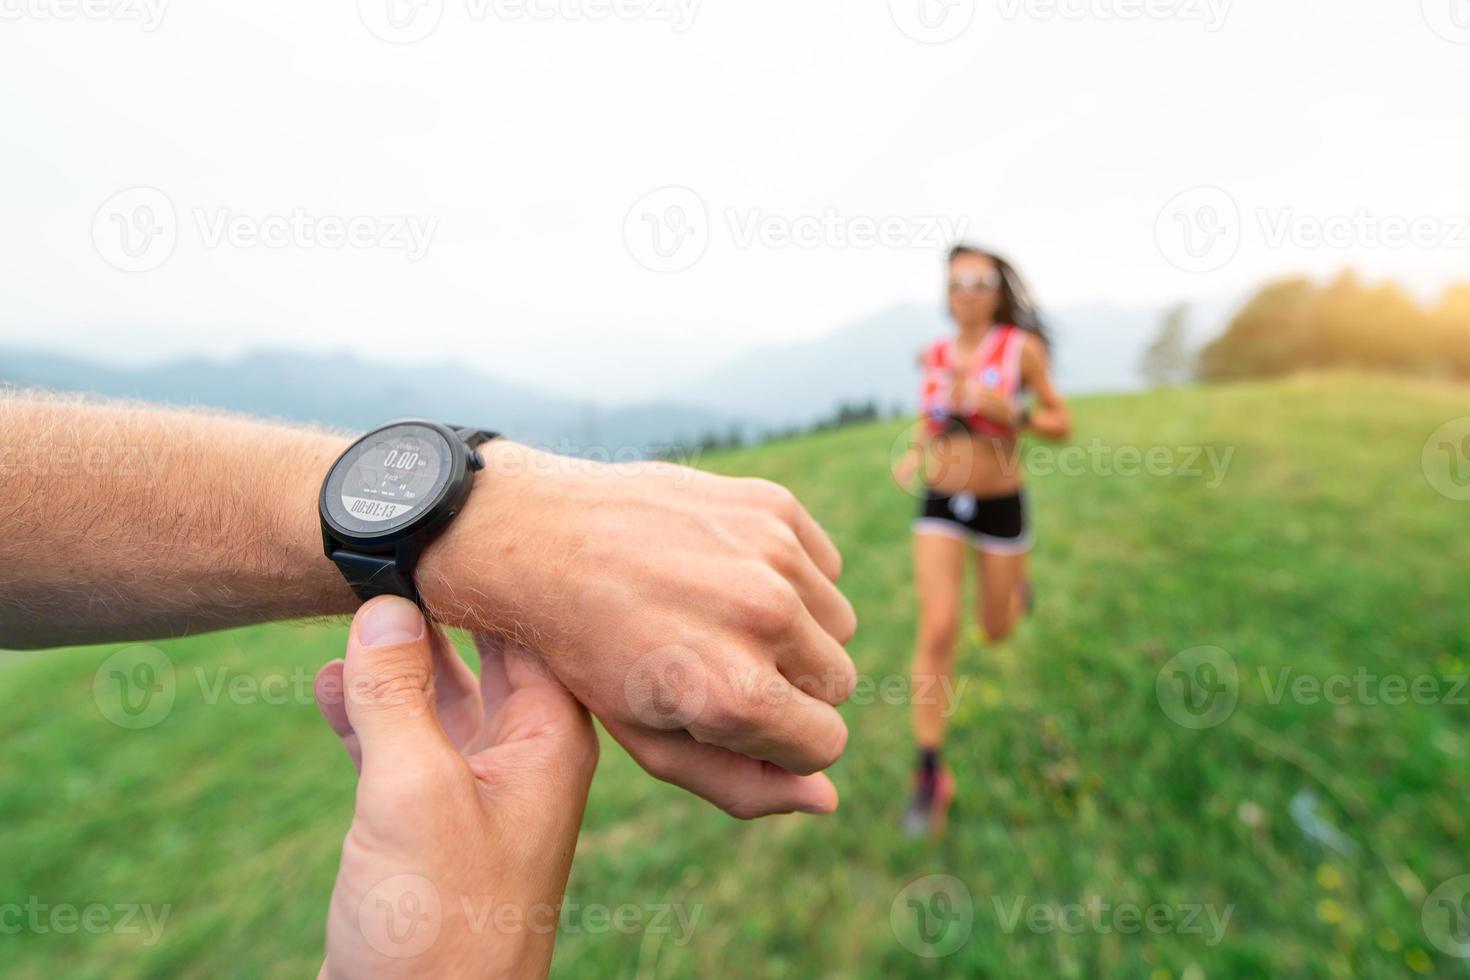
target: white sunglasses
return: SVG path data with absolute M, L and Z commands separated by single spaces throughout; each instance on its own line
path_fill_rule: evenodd
M 949 290 L 956 291 L 986 292 L 998 289 L 1002 282 L 1002 278 L 998 270 L 990 270 L 989 272 L 980 275 L 953 277 L 949 282 Z

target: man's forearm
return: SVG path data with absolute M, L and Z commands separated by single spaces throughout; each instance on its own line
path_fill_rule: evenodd
M 0 395 L 0 648 L 36 647 L 182 634 L 276 619 L 352 612 L 358 602 L 323 554 L 315 501 L 323 476 L 349 440 L 323 432 L 231 417 L 22 395 Z
M 421 555 L 414 577 L 428 613 L 443 624 L 471 629 L 532 653 L 646 767 L 744 817 L 796 810 L 830 812 L 838 803 L 832 783 L 817 772 L 839 757 L 848 735 L 836 708 L 856 683 L 856 669 L 843 648 L 856 626 L 855 614 L 836 586 L 842 559 L 824 531 L 788 490 L 763 480 L 722 477 L 662 462 L 617 465 L 563 458 L 498 438 L 480 449 L 485 462 L 464 505 Z M 329 434 L 226 417 L 0 396 L 0 649 L 175 635 L 269 620 L 351 612 L 358 601 L 322 550 L 317 502 L 323 479 L 350 442 Z

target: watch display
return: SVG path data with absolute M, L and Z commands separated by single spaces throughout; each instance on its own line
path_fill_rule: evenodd
M 384 428 L 361 442 L 340 460 L 329 478 L 325 502 L 333 519 L 349 530 L 375 534 L 392 531 L 411 522 L 440 495 L 449 479 L 450 448 L 441 433 L 427 426 L 405 424 Z
M 388 593 L 421 602 L 414 578 L 415 567 L 427 546 L 461 511 L 485 462 L 477 447 L 499 436 L 495 432 L 413 419 L 401 419 L 369 432 L 345 450 L 329 470 L 320 491 L 319 504 L 324 554 L 333 562 L 362 601 Z
M 427 440 L 415 435 L 404 434 L 375 443 L 360 456 L 345 476 L 340 497 L 346 512 L 353 517 L 372 522 L 390 521 L 410 511 L 434 490 L 442 465 L 437 448 Z

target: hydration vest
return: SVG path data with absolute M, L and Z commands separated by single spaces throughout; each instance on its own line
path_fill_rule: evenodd
M 956 365 L 952 339 L 945 338 L 931 345 L 923 354 L 923 375 L 920 403 L 926 429 L 930 435 L 939 435 L 946 431 L 952 419 L 959 418 L 974 433 L 994 438 L 1014 440 L 1019 435 L 1015 429 L 974 413 L 969 413 L 955 401 L 953 386 L 956 371 L 965 369 L 965 365 Z M 987 332 L 969 365 L 969 388 L 973 392 L 983 389 L 999 391 L 1015 402 L 1021 397 L 1021 356 L 1026 340 L 1026 330 L 1010 325 L 997 325 Z

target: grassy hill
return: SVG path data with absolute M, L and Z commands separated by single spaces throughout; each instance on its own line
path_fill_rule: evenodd
M 1470 691 L 1456 685 L 1469 671 L 1470 505 L 1435 491 L 1420 459 L 1431 432 L 1470 411 L 1470 389 L 1337 376 L 1079 401 L 1073 456 L 1039 456 L 1031 490 L 1038 527 L 1036 617 L 1001 648 L 984 648 L 969 630 L 949 757 L 961 786 L 948 839 L 936 845 L 896 837 L 912 757 L 907 706 L 891 695 L 906 673 L 914 622 L 908 529 L 912 503 L 885 475 L 897 425 L 847 430 L 706 460 L 716 470 L 765 476 L 789 484 L 830 529 L 848 559 L 844 584 L 861 616 L 853 656 L 873 688 L 844 710 L 853 735 L 833 775 L 844 797 L 836 817 L 734 822 L 679 791 L 648 779 L 607 740 L 572 878 L 554 972 L 564 977 L 1130 976 L 1141 977 L 1470 975 L 1470 964 L 1435 947 L 1436 905 L 1423 915 L 1426 894 L 1470 868 Z M 4 823 L 0 903 L 171 907 L 161 933 L 44 929 L 0 937 L 7 977 L 310 976 L 320 960 L 322 920 L 352 799 L 352 771 L 310 702 L 310 673 L 343 648 L 341 627 L 280 625 L 162 643 L 179 681 L 173 710 L 156 726 L 130 732 L 102 718 L 92 696 L 94 672 L 118 647 L 4 655 L 0 669 L 0 819 Z M 937 942 L 967 940 L 947 957 L 916 956 L 907 886 L 936 873 L 955 877 L 970 899 Z M 1234 674 L 1237 705 L 1191 715 L 1176 668 L 1217 687 Z M 1347 836 L 1341 855 L 1305 834 L 1291 810 L 1316 804 L 1312 814 Z M 677 906 L 689 924 L 620 932 L 600 906 L 661 927 L 664 906 Z M 1388 677 L 1437 692 L 1395 704 Z M 1171 657 L 1208 646 L 1214 675 Z M 243 691 L 263 680 L 276 703 L 218 688 L 222 679 Z M 1129 476 L 1129 446 L 1154 470 Z M 1082 904 L 1052 929 L 1047 909 Z M 1162 907 L 1149 927 L 1126 908 Z

